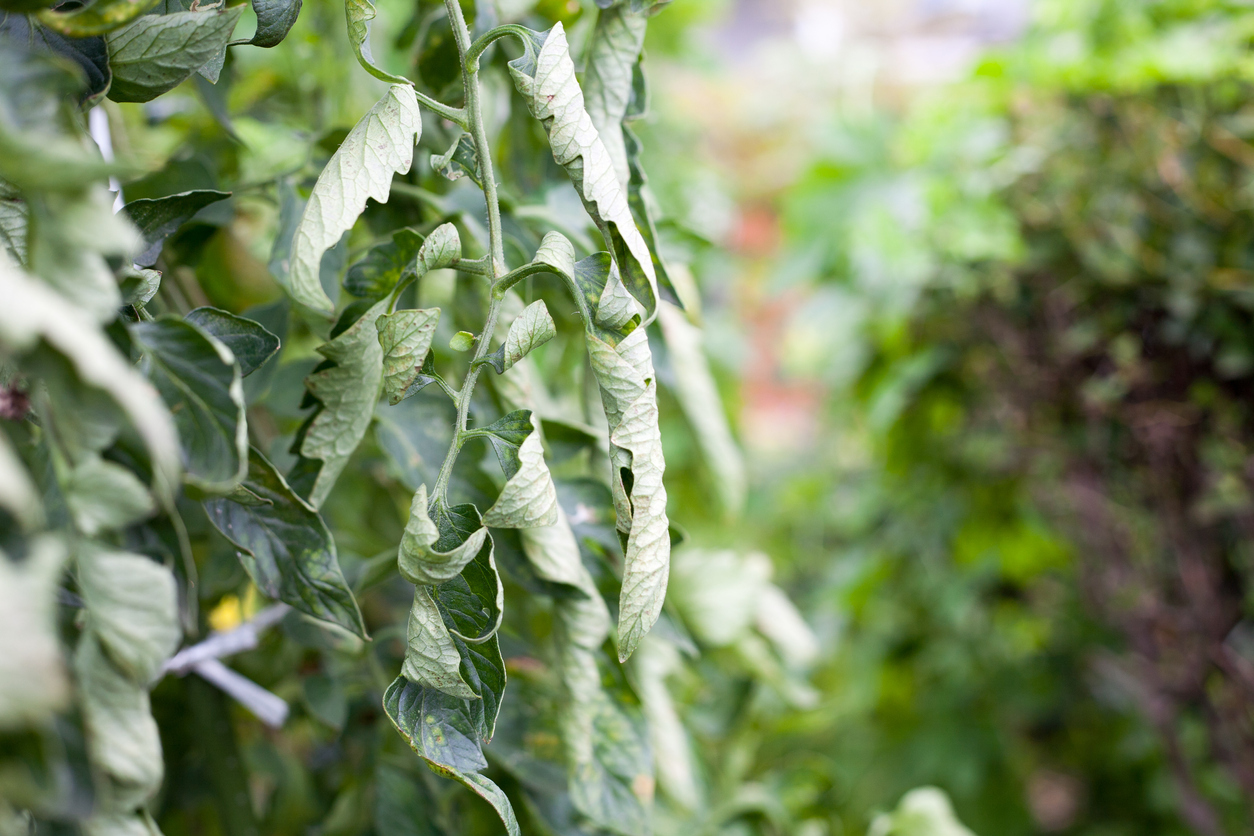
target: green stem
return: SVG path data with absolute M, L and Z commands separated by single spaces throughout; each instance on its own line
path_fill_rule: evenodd
M 469 124 L 469 132 L 475 145 L 480 166 L 487 213 L 490 245 L 490 278 L 494 280 L 506 273 L 499 202 L 490 149 L 481 111 L 477 61 L 472 63 L 468 56 L 471 46 L 470 33 L 457 0 L 444 0 L 461 59 L 465 99 L 465 111 Z M 486 355 L 499 319 L 503 294 L 492 292 L 490 296 L 488 314 L 466 377 L 458 394 L 456 427 L 454 437 L 440 471 L 431 498 L 432 503 L 447 503 L 447 488 L 458 453 L 467 439 L 466 432 L 469 409 L 474 389 L 484 364 L 478 362 Z
M 464 130 L 468 128 L 465 108 L 454 108 L 444 104 L 423 93 L 415 88 L 414 93 L 420 104 L 435 113 L 456 124 Z

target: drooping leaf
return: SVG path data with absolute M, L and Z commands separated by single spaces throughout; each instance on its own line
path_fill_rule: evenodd
M 213 307 L 203 307 L 192 310 L 184 318 L 201 328 L 229 348 L 240 366 L 242 376 L 246 377 L 255 371 L 277 352 L 280 346 L 280 339 L 258 322 Z
M 212 190 L 193 190 L 161 198 L 136 200 L 128 203 L 122 209 L 123 214 L 130 219 L 140 231 L 143 238 L 143 251 L 134 258 L 134 263 L 141 267 L 152 267 L 160 255 L 163 241 L 204 207 L 230 197 L 232 193 Z
M 622 4 L 600 11 L 589 43 L 587 65 L 583 79 L 583 87 L 587 112 L 611 159 L 618 182 L 626 190 L 630 177 L 626 150 L 621 126 L 631 102 L 635 69 L 643 44 L 648 20 Z
M 64 668 L 57 630 L 57 596 L 68 551 L 64 543 L 54 535 L 44 534 L 30 539 L 25 559 L 18 563 L 0 551 L 0 729 L 12 729 L 49 720 L 64 707 L 70 694 L 69 679 Z
M 351 228 L 371 197 L 379 203 L 387 202 L 394 173 L 407 173 L 412 163 L 413 151 L 421 132 L 421 118 L 413 89 L 407 85 L 393 85 L 387 93 L 353 128 L 318 178 L 293 239 L 289 275 L 280 278 L 288 292 L 296 302 L 324 316 L 330 316 L 334 307 L 320 284 L 319 271 L 323 253 L 338 242 L 345 231 Z
M 649 250 L 632 217 L 626 194 L 614 171 L 614 163 L 584 107 L 584 99 L 578 83 L 563 27 L 560 23 L 546 33 L 533 33 L 524 45 L 525 54 L 509 63 L 510 72 L 532 115 L 543 123 L 548 134 L 555 160 L 566 168 L 589 214 L 600 227 L 628 290 L 643 308 L 647 319 L 653 319 L 657 303 L 657 282 Z
M 345 0 L 345 6 L 349 38 L 359 62 L 366 71 L 380 80 L 394 84 L 406 85 L 411 83 L 406 78 L 388 73 L 377 66 L 371 50 L 370 41 L 370 22 L 377 16 L 377 12 L 371 0 Z
M 488 766 L 480 748 L 470 708 L 475 703 L 451 697 L 439 691 L 414 684 L 399 676 L 387 690 L 384 697 L 384 707 L 389 718 L 409 744 L 436 773 L 454 779 L 491 803 L 507 829 L 508 836 L 522 836 L 508 797 L 492 782 L 477 772 Z
M 704 349 L 701 330 L 690 322 L 685 314 L 669 302 L 663 302 L 659 311 L 659 319 L 674 376 L 674 390 L 713 478 L 714 487 L 725 512 L 730 515 L 738 514 L 743 509 L 747 488 L 744 462 L 739 448 L 732 435 Z
M 249 449 L 248 475 L 243 484 L 251 496 L 263 501 L 241 502 L 229 497 L 209 500 L 204 505 L 209 519 L 218 530 L 240 550 L 240 559 L 257 587 L 270 597 L 287 603 L 309 616 L 336 624 L 364 637 L 365 629 L 360 612 L 339 567 L 334 540 L 318 513 L 294 493 L 276 470 L 256 449 Z
M 472 138 L 463 131 L 443 155 L 431 155 L 431 168 L 453 182 L 466 176 L 477 186 L 482 187 L 477 150 Z
M 364 258 L 350 266 L 343 283 L 344 289 L 355 296 L 368 299 L 379 299 L 391 292 L 407 270 L 413 267 L 417 253 L 425 239 L 412 229 L 403 228 L 393 233 L 390 240 L 376 245 L 369 250 Z
M 142 16 L 120 29 L 110 32 L 107 36 L 113 79 L 108 95 L 112 100 L 120 102 L 147 102 L 177 86 L 215 57 L 228 41 L 243 10 L 243 6 L 223 7 L 217 9 Z
M 66 503 L 79 531 L 88 536 L 93 536 L 105 530 L 119 530 L 152 514 L 155 510 L 155 504 L 148 490 L 130 470 L 93 454 L 77 464 L 70 473 L 63 489 Z
M 544 344 L 556 336 L 556 327 L 543 300 L 537 300 L 523 310 L 510 326 L 505 342 L 493 353 L 483 358 L 488 362 L 501 374 L 508 369 L 537 347 Z
M 136 323 L 130 329 L 133 338 L 143 353 L 149 376 L 172 412 L 182 445 L 187 481 L 203 490 L 217 492 L 231 490 L 247 472 L 247 431 L 243 390 L 240 369 L 230 349 L 195 324 L 172 315 L 165 315 L 153 321 Z
M 48 287 L 24 274 L 9 258 L 7 253 L 0 252 L 0 296 L 6 303 L 0 306 L 0 345 L 13 355 L 29 352 L 42 340 L 69 362 L 82 383 L 105 392 L 119 405 L 145 441 L 154 466 L 154 486 L 161 495 L 168 496 L 177 482 L 179 470 L 179 445 L 173 422 L 157 394 L 117 350 L 95 324 Z
M 401 575 L 412 584 L 435 585 L 450 580 L 460 574 L 465 566 L 475 558 L 487 537 L 487 531 L 480 522 L 478 513 L 473 505 L 456 506 L 436 516 L 443 526 L 430 519 L 426 487 L 422 484 L 416 492 L 411 503 L 411 511 L 398 552 L 398 565 Z
M 81 550 L 78 559 L 78 577 L 81 591 L 88 610 L 89 626 L 114 664 L 134 682 L 146 684 L 154 679 L 167 659 L 177 650 L 181 635 L 178 618 L 176 582 L 169 569 L 143 556 L 90 546 Z
M 573 804 L 582 814 L 604 829 L 627 836 L 647 836 L 651 831 L 651 807 L 654 785 L 651 757 L 642 718 L 629 716 L 625 707 L 598 685 L 595 659 L 591 659 L 590 668 L 582 686 L 585 692 L 574 695 L 562 724 L 570 760 L 570 793 Z
M 484 524 L 496 528 L 529 528 L 551 525 L 556 522 L 558 509 L 556 491 L 544 458 L 541 441 L 531 422 L 531 413 L 525 409 L 508 414 L 483 430 L 492 446 L 506 475 L 507 481 L 495 503 L 484 515 Z
M 426 309 L 408 309 L 380 315 L 376 321 L 379 342 L 383 355 L 383 390 L 392 404 L 398 403 L 403 399 L 418 375 L 429 350 L 441 313 L 439 308 Z
M 257 28 L 253 37 L 248 43 L 254 46 L 269 48 L 276 46 L 285 38 L 297 19 L 302 7 L 302 0 L 252 0 L 252 7 L 257 17 Z
M 591 332 L 586 335 L 593 370 L 598 381 L 610 429 L 612 477 L 619 531 L 628 532 L 619 615 L 619 660 L 625 660 L 660 615 L 668 578 L 670 549 L 669 524 L 666 513 L 667 496 L 662 477 L 665 466 L 658 423 L 656 382 L 644 328 L 638 328 L 613 347 Z M 630 473 L 630 489 L 623 479 Z
M 379 395 L 383 377 L 382 353 L 375 321 L 386 310 L 387 301 L 379 301 L 341 334 L 317 349 L 332 364 L 316 371 L 307 378 L 306 387 L 317 403 L 315 412 L 298 438 L 298 452 L 316 471 L 306 497 L 314 508 L 320 507 L 368 429 Z

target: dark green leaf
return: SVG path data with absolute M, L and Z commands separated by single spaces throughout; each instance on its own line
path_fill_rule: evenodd
M 256 585 L 268 596 L 286 603 L 314 618 L 336 624 L 365 637 L 365 627 L 359 610 L 339 567 L 334 540 L 318 513 L 294 493 L 274 467 L 255 449 L 249 449 L 248 474 L 243 485 L 255 499 L 244 504 L 228 497 L 206 501 L 204 506 L 212 524 L 240 550 L 241 561 Z
M 188 313 L 185 319 L 197 325 L 231 349 L 240 367 L 242 375 L 246 377 L 256 370 L 278 351 L 280 343 L 279 338 L 259 323 L 212 307 L 200 307 Z
M 480 748 L 471 708 L 480 701 L 465 701 L 412 683 L 400 676 L 387 689 L 384 698 L 384 708 L 390 719 L 410 745 L 436 773 L 456 780 L 492 804 L 511 836 L 521 836 L 511 804 L 503 792 L 492 782 L 476 772 L 488 766 Z
M 143 353 L 149 376 L 171 410 L 181 443 L 188 482 L 204 490 L 214 492 L 230 491 L 247 472 L 247 432 L 240 370 L 229 349 L 195 324 L 167 314 L 154 321 L 136 323 L 130 327 L 131 336 Z
M 373 246 L 363 258 L 352 265 L 347 272 L 343 284 L 345 290 L 355 296 L 368 299 L 378 299 L 388 294 L 397 284 L 406 270 L 413 267 L 416 255 L 423 242 L 423 236 L 411 229 L 403 228 L 393 233 L 390 241 Z
M 147 102 L 177 86 L 215 57 L 227 42 L 243 10 L 242 5 L 202 11 L 143 16 L 106 36 L 114 78 L 108 97 L 119 102 Z
M 144 251 L 133 260 L 139 267 L 152 267 L 160 255 L 164 240 L 207 205 L 229 198 L 232 193 L 209 190 L 194 190 L 161 198 L 136 200 L 125 205 L 122 211 L 139 229 L 143 238 Z
M 302 8 L 302 0 L 252 0 L 252 7 L 258 19 L 256 31 L 249 44 L 265 48 L 275 47 L 284 39 L 295 23 Z

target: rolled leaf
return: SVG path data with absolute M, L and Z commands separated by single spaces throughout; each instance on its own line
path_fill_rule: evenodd
M 388 73 L 376 65 L 370 48 L 370 22 L 377 16 L 377 12 L 370 0 L 345 0 L 348 34 L 358 60 L 364 69 L 376 78 L 394 84 L 411 84 L 406 78 Z
M 537 300 L 523 310 L 510 326 L 504 343 L 497 351 L 485 358 L 499 373 L 503 373 L 537 347 L 547 342 L 556 336 L 556 327 L 543 300 Z
M 473 505 L 456 506 L 440 515 L 445 526 L 439 526 L 429 517 L 426 487 L 421 485 L 411 501 L 411 511 L 399 549 L 398 564 L 400 574 L 413 584 L 436 585 L 452 579 L 477 555 L 487 536 L 487 531 L 479 522 L 478 514 Z
M 380 315 L 376 321 L 379 342 L 383 356 L 383 388 L 391 404 L 399 403 L 405 396 L 417 377 L 430 348 L 441 313 L 439 308 L 426 309 L 410 309 Z

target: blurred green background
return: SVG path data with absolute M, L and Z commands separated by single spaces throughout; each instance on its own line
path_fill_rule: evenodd
M 703 336 L 747 468 L 748 500 L 737 515 L 738 471 L 709 467 L 720 441 L 662 390 L 670 514 L 691 536 L 674 558 L 672 613 L 696 642 L 684 660 L 655 659 L 688 731 L 687 744 L 659 754 L 658 834 L 935 836 L 1044 834 L 1237 836 L 1254 829 L 1254 498 L 1254 84 L 1254 7 L 1238 0 L 676 0 L 649 25 L 652 117 L 638 124 L 663 221 L 662 245 Z M 193 250 L 206 300 L 237 311 L 279 298 L 265 265 L 280 213 L 274 197 L 248 188 L 327 156 L 380 86 L 352 65 L 338 2 L 311 0 L 282 49 L 233 51 L 220 85 L 195 82 L 149 106 L 108 106 L 129 154 L 146 155 L 158 173 L 125 187 L 129 199 L 228 185 L 237 192 L 229 217 L 206 214 L 172 246 Z M 310 674 L 297 658 L 240 657 L 246 673 L 302 704 L 283 743 L 237 715 L 254 807 L 283 832 L 353 833 L 353 740 L 317 718 L 345 712 L 357 689 L 322 695 L 336 673 L 335 648 L 323 648 L 322 673 Z M 433 93 L 457 82 L 421 2 L 383 0 L 374 40 L 382 64 L 402 67 L 416 38 L 429 44 L 414 71 Z M 369 489 L 346 486 L 330 519 L 347 564 L 393 545 L 398 531 Z M 198 833 L 196 765 L 179 762 L 180 741 L 167 740 L 172 787 L 160 819 L 166 833 Z M 499 2 L 503 18 L 530 8 L 578 33 L 596 11 L 593 2 Z M 535 138 L 507 132 L 501 152 L 522 191 Z M 206 724 L 222 706 L 189 692 L 153 695 L 158 714 L 192 707 Z M 265 386 L 298 392 L 311 352 L 301 345 Z M 762 590 L 770 577 L 795 600 L 806 623 Z M 544 210 L 559 221 L 566 207 L 555 197 Z

